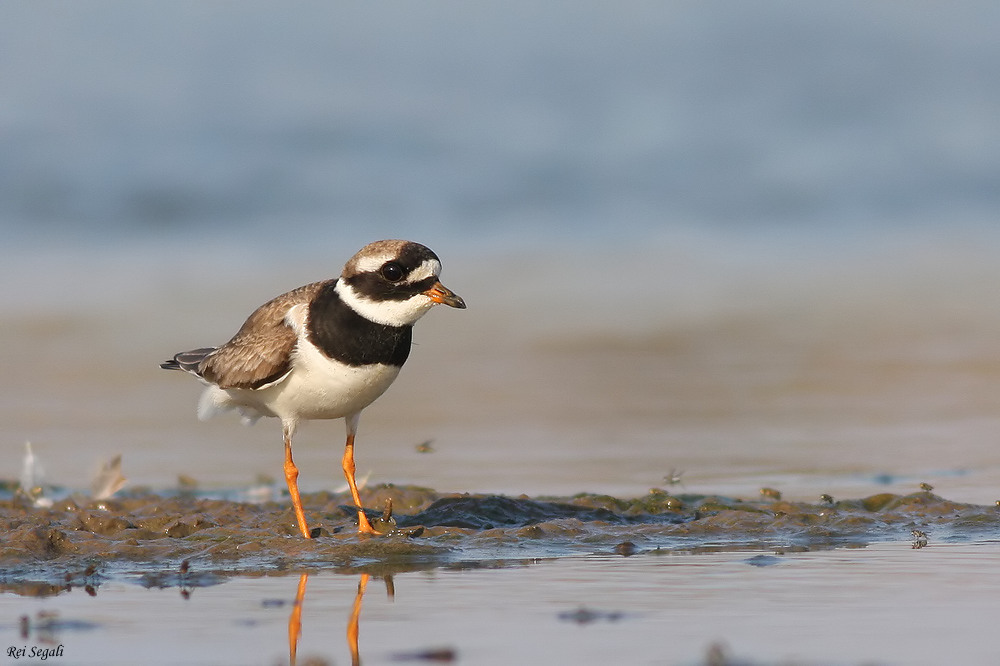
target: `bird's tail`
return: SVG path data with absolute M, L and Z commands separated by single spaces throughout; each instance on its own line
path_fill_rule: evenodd
M 160 368 L 171 370 L 181 370 L 195 374 L 199 374 L 199 367 L 202 361 L 209 355 L 217 349 L 215 348 L 200 348 L 194 350 L 178 353 L 171 359 L 160 364 Z

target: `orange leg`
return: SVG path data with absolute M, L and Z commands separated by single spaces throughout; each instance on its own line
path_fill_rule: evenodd
M 360 664 L 359 641 L 359 619 L 362 601 L 369 578 L 369 574 L 361 574 L 359 584 L 348 625 L 347 630 L 347 638 L 348 644 L 352 657 L 352 665 L 357 666 Z
M 290 666 L 295 666 L 298 640 L 301 634 L 301 616 L 308 577 L 308 574 L 301 574 L 299 582 L 295 601 L 292 612 L 289 618 L 288 628 L 289 648 L 289 660 Z
M 347 479 L 355 506 L 358 510 L 358 533 L 375 534 L 375 532 L 363 511 L 355 478 L 355 472 L 356 468 L 354 460 L 354 432 L 349 432 L 347 438 L 344 456 L 342 462 L 344 473 Z
M 284 434 L 285 456 L 284 471 L 299 529 L 305 538 L 310 538 L 310 532 L 306 522 L 305 516 L 297 484 L 298 470 L 293 461 L 291 446 L 292 429 L 286 426 L 283 428 Z

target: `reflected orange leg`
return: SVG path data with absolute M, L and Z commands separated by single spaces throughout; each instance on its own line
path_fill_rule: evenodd
M 301 632 L 301 616 L 307 582 L 309 574 L 303 573 L 300 577 L 295 601 L 292 612 L 289 618 L 288 627 L 289 653 L 289 660 L 290 666 L 296 666 L 296 660 L 297 645 Z
M 285 456 L 284 471 L 293 506 L 295 513 L 298 526 L 302 534 L 306 539 L 310 538 L 310 532 L 306 522 L 305 516 L 297 484 L 298 470 L 293 461 L 291 447 L 291 432 L 288 428 L 284 428 L 284 434 Z
M 355 478 L 355 472 L 356 468 L 354 460 L 354 432 L 349 432 L 347 438 L 344 456 L 342 462 L 343 469 L 349 485 L 353 501 L 358 511 L 358 532 L 366 534 L 375 534 L 375 532 L 363 511 Z
M 352 658 L 352 666 L 359 666 L 360 662 L 359 645 L 359 619 L 363 596 L 369 579 L 369 574 L 361 574 L 359 584 L 348 625 L 347 630 L 347 639 Z

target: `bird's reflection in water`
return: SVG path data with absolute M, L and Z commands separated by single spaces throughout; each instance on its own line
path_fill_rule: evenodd
M 361 573 L 356 594 L 348 621 L 346 633 L 347 641 L 351 655 L 352 665 L 356 666 L 360 665 L 359 638 L 359 621 L 363 597 L 371 575 L 367 573 Z M 296 657 L 298 641 L 301 635 L 301 619 L 304 600 L 309 574 L 304 572 L 300 577 L 295 600 L 288 622 L 289 660 L 290 666 L 296 666 Z M 391 575 L 385 575 L 384 579 L 386 586 L 387 596 L 391 601 L 394 597 L 394 587 Z
M 298 640 L 301 634 L 301 613 L 309 574 L 304 573 L 300 575 L 296 596 L 288 623 L 289 659 L 290 666 L 296 666 L 296 656 Z

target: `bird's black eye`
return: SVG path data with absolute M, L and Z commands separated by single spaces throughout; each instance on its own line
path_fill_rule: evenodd
M 390 282 L 400 282 L 405 276 L 405 270 L 401 265 L 395 262 L 388 262 L 383 265 L 380 272 L 383 278 Z

